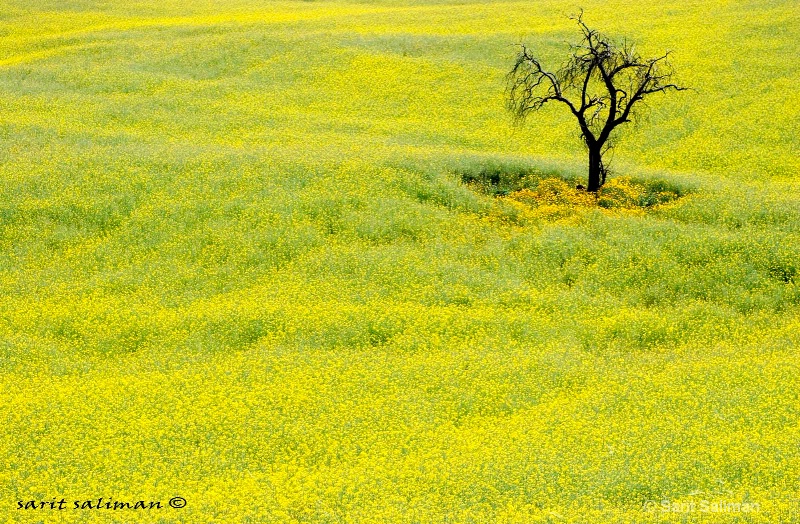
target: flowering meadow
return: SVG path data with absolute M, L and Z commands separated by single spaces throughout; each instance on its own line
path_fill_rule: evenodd
M 694 90 L 653 98 L 637 124 L 623 128 L 608 183 L 597 200 L 573 188 L 585 177 L 585 157 L 572 116 L 554 105 L 517 127 L 504 108 L 504 81 L 519 43 L 525 42 L 551 68 L 561 64 L 577 34 L 574 3 L 560 0 L 502 1 L 373 0 L 360 2 L 221 0 L 1 0 L 0 17 L 0 523 L 453 523 L 800 523 L 800 86 L 798 8 L 795 0 L 729 0 L 585 1 L 585 21 L 609 35 L 629 38 L 646 57 L 671 49 L 676 80 Z

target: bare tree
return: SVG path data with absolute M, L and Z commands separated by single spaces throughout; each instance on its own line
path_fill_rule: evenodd
M 607 172 L 603 162 L 603 156 L 611 146 L 611 134 L 620 125 L 630 121 L 634 116 L 634 106 L 649 95 L 670 90 L 682 91 L 687 89 L 671 82 L 673 69 L 668 59 L 669 52 L 655 58 L 643 59 L 626 40 L 619 44 L 585 25 L 582 13 L 573 17 L 582 32 L 582 40 L 576 45 L 571 46 L 572 54 L 568 61 L 556 72 L 547 72 L 524 44 L 508 76 L 508 106 L 518 121 L 522 121 L 529 113 L 540 109 L 549 102 L 556 101 L 565 104 L 577 119 L 589 156 L 588 191 L 596 192 L 605 182 Z

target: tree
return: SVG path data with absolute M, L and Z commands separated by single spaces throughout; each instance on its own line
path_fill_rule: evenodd
M 582 34 L 581 42 L 571 46 L 572 55 L 557 72 L 548 72 L 523 43 L 513 66 L 508 75 L 508 107 L 520 123 L 529 113 L 537 111 L 549 102 L 556 101 L 566 105 L 577 120 L 589 157 L 587 190 L 595 193 L 605 182 L 607 171 L 602 157 L 612 147 L 611 134 L 617 127 L 632 120 L 635 115 L 635 108 L 649 95 L 673 90 L 682 91 L 688 89 L 670 82 L 674 71 L 668 59 L 669 52 L 655 58 L 644 59 L 635 50 L 634 46 L 626 41 L 619 44 L 585 25 L 582 13 L 570 18 L 576 21 Z

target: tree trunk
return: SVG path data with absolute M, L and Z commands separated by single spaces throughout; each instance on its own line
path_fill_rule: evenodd
M 595 192 L 601 187 L 601 157 L 600 148 L 589 147 L 589 170 L 587 191 Z

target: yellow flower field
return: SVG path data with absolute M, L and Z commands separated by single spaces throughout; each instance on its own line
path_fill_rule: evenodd
M 0 17 L 0 523 L 790 523 L 800 521 L 800 181 L 798 7 L 792 0 L 585 2 L 586 19 L 609 35 L 630 37 L 647 56 L 671 48 L 678 79 L 695 90 L 654 99 L 638 124 L 627 128 L 613 158 L 611 178 L 597 199 L 572 188 L 585 176 L 584 154 L 572 117 L 554 106 L 517 128 L 504 108 L 504 82 L 518 43 L 525 42 L 555 68 L 576 34 L 570 1 L 497 2 L 428 0 L 302 1 L 3 0 Z M 516 179 L 496 195 L 476 182 L 495 172 Z

